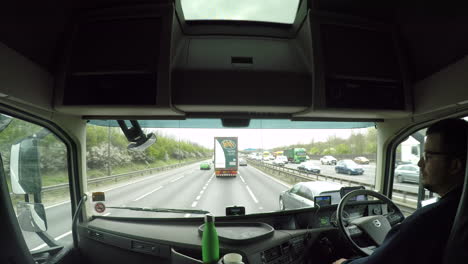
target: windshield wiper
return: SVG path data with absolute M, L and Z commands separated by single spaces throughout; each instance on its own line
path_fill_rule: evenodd
M 106 208 L 121 209 L 125 209 L 137 211 L 157 212 L 168 213 L 181 213 L 200 214 L 206 214 L 210 213 L 210 212 L 202 210 L 184 209 L 180 209 L 160 208 L 153 208 L 133 207 L 108 207 Z

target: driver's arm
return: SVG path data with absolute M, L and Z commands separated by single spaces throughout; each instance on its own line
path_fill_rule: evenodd
M 374 252 L 371 256 L 363 257 L 349 260 L 342 258 L 332 263 L 335 264 L 346 264 L 350 263 L 352 264 L 356 264 L 367 263 L 365 264 L 373 263 L 399 263 L 398 261 L 405 258 L 403 252 L 397 252 L 398 248 L 404 246 L 405 240 L 408 242 L 406 236 L 400 232 L 401 225 L 396 225 L 389 231 L 382 245 L 377 249 Z M 391 262 L 387 261 L 392 260 Z

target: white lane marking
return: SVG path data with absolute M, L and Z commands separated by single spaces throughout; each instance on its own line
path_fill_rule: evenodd
M 161 189 L 162 188 L 164 187 L 160 186 L 159 187 L 153 190 L 152 191 L 145 194 L 135 199 L 134 201 L 137 201 L 157 191 Z
M 56 239 L 56 241 L 61 239 L 71 234 L 72 232 L 71 230 L 61 235 L 54 238 L 55 241 Z M 47 246 L 48 245 L 44 243 L 32 249 L 31 250 L 31 251 L 35 251 L 43 248 Z
M 201 195 L 197 196 L 196 200 L 198 201 L 200 199 Z
M 205 192 L 204 191 L 205 190 L 200 191 L 200 195 L 201 195 Z
M 191 206 L 191 207 L 195 207 L 196 206 L 198 202 L 196 201 L 194 201 Z
M 48 245 L 44 243 L 45 244 L 41 244 L 41 245 L 37 247 L 32 249 L 31 251 L 35 251 L 40 249 Z
M 47 209 L 62 205 L 68 203 L 70 203 L 70 200 L 67 201 L 59 203 L 49 206 L 45 207 L 45 209 Z
M 183 178 L 184 178 L 184 176 L 180 176 L 182 177 L 179 177 L 170 181 L 172 183 L 177 181 Z
M 269 175 L 268 175 L 257 169 L 253 167 L 250 167 L 256 170 L 261 174 L 280 184 L 286 187 L 290 188 L 293 186 L 291 185 L 290 185 L 279 180 L 274 178 Z
M 263 207 L 259 207 L 259 210 L 263 210 Z
M 417 200 L 407 197 L 405 199 L 403 196 L 397 195 L 393 195 L 393 197 L 398 198 L 403 200 L 404 199 L 409 200 L 407 201 L 417 202 Z
M 111 214 L 110 212 L 107 213 L 102 216 L 107 216 Z
M 240 176 L 241 181 L 244 183 L 246 183 L 242 176 Z
M 73 232 L 71 230 L 55 238 L 55 240 L 59 240 L 71 234 Z
M 130 185 L 146 180 L 151 179 L 156 176 L 161 176 L 161 178 L 170 174 L 176 173 L 180 171 L 174 171 L 170 170 L 172 171 L 164 172 L 158 172 L 154 174 L 148 176 L 142 179 L 135 181 L 122 185 L 110 188 L 103 191 L 104 192 L 106 192 L 123 187 Z M 180 167 L 175 169 L 174 170 L 181 169 L 183 172 L 184 167 Z M 195 164 L 192 166 L 196 166 L 196 164 Z M 187 167 L 190 166 L 192 165 L 188 165 L 187 166 Z M 184 168 L 186 169 L 188 168 Z
M 130 183 L 114 187 L 105 190 L 102 192 L 107 192 L 115 189 L 123 187 L 140 182 L 146 180 L 153 178 L 155 176 L 164 176 L 174 172 L 160 172 L 155 174 L 154 174 L 144 178 L 144 179 L 139 180 L 130 182 Z M 66 201 L 52 205 L 45 207 L 45 209 L 47 209 L 62 205 L 67 203 L 71 203 L 69 199 L 68 201 Z M 190 171 L 193 172 L 194 170 Z M 188 165 L 186 166 L 191 166 L 189 165 Z M 183 177 L 186 175 L 182 176 Z
M 192 215 L 190 214 L 185 214 L 184 217 L 190 217 Z
M 206 186 L 204 186 L 203 189 L 204 191 L 206 188 Z
M 120 206 L 122 207 L 126 207 L 126 205 L 124 204 L 122 205 Z
M 246 187 L 248 191 L 255 203 L 258 203 L 258 200 L 257 199 L 249 187 L 250 186 L 246 186 Z

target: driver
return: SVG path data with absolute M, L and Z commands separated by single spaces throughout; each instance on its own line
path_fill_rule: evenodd
M 354 264 L 387 263 L 442 263 L 444 251 L 456 213 L 463 185 L 467 155 L 467 139 L 468 123 L 461 119 L 447 119 L 435 123 L 427 129 L 424 154 L 418 163 L 421 173 L 420 179 L 423 187 L 432 192 L 436 193 L 441 197 L 439 201 L 421 208 L 417 210 L 400 224 L 395 225 L 388 233 L 382 245 L 376 249 L 372 255 L 360 258 L 347 260 L 342 258 L 332 264 L 350 263 Z

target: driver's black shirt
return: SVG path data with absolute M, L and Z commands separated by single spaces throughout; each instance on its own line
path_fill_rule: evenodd
M 368 264 L 396 263 L 400 264 L 405 263 L 418 263 L 429 264 L 442 263 L 443 254 L 451 229 L 456 213 L 461 193 L 461 187 L 448 193 L 437 202 L 426 206 L 417 210 L 400 224 L 396 225 L 390 230 L 381 246 L 370 256 L 346 261 L 343 263 L 359 264 L 363 263 Z

